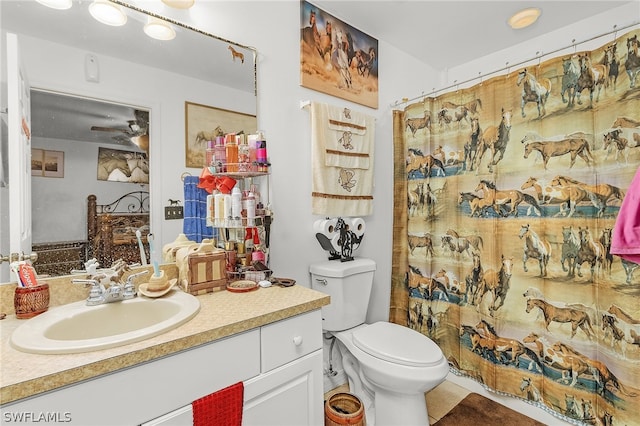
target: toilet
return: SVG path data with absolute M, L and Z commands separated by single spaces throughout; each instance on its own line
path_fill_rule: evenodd
M 424 394 L 445 380 L 449 370 L 448 364 L 440 348 L 430 339 L 417 331 L 389 322 L 365 323 L 376 264 L 372 259 L 359 258 L 349 262 L 327 261 L 310 265 L 311 288 L 330 295 L 332 303 L 322 308 L 323 330 L 336 338 L 351 392 L 360 398 L 364 404 L 367 425 L 393 426 L 428 425 L 429 421 Z

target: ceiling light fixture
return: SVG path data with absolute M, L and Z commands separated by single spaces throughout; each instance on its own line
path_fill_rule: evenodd
M 68 9 L 72 7 L 72 0 L 35 0 L 39 3 L 45 6 L 55 9 L 60 10 L 64 10 Z
M 158 18 L 153 17 L 149 17 L 147 23 L 144 27 L 144 32 L 150 37 L 155 39 L 167 41 L 167 40 L 171 40 L 176 37 L 176 33 L 172 26 L 167 22 Z
M 89 7 L 89 12 L 95 19 L 104 24 L 112 26 L 123 26 L 127 21 L 127 16 L 124 12 L 121 6 L 106 0 L 94 0 Z
M 187 9 L 193 6 L 195 1 L 196 0 L 162 0 L 162 2 L 168 6 L 175 8 L 182 9 Z
M 508 20 L 508 24 L 514 29 L 521 29 L 531 25 L 538 19 L 541 14 L 541 9 L 537 8 L 528 8 L 520 11 L 516 13 Z

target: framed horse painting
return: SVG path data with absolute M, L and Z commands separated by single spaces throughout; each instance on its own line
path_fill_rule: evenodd
M 378 40 L 354 28 L 306 1 L 301 0 L 301 9 L 300 56 L 301 85 L 308 88 L 373 108 L 378 109 Z
M 205 166 L 205 153 L 208 141 L 214 140 L 216 136 L 221 136 L 227 133 L 238 133 L 242 132 L 246 135 L 257 132 L 257 116 L 190 102 L 185 102 L 185 139 L 186 167 L 201 168 Z

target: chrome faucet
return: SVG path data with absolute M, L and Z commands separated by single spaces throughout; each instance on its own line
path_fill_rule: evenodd
M 116 281 L 112 281 L 108 288 L 102 283 L 105 276 L 102 274 L 93 276 L 91 279 L 73 279 L 71 283 L 78 284 L 92 285 L 86 303 L 87 306 L 92 306 L 120 301 L 135 298 L 137 294 L 133 280 L 137 277 L 148 273 L 148 271 L 141 271 L 141 272 L 129 275 L 124 285 L 120 282 Z

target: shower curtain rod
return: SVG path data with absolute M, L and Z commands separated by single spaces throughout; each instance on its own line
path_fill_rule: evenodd
M 535 59 L 541 59 L 541 58 L 558 52 L 571 47 L 577 47 L 577 46 L 617 32 L 622 31 L 635 26 L 640 25 L 640 22 L 635 22 L 618 29 L 616 24 L 613 29 L 609 31 L 589 38 L 579 42 L 572 40 L 572 44 L 562 47 L 546 53 L 541 54 L 514 64 L 509 64 L 504 67 L 460 82 L 454 81 L 455 83 L 437 90 L 433 89 L 430 93 L 414 97 L 410 99 L 405 98 L 390 105 L 392 108 L 415 100 L 424 98 L 439 92 L 445 91 L 482 78 L 491 75 L 519 66 Z

